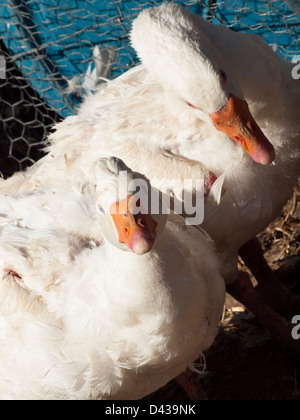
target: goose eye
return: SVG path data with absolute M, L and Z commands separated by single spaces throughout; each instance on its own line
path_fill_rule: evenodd
M 225 72 L 223 72 L 225 71 L 221 69 L 220 72 L 220 74 L 224 82 L 228 81 L 227 80 L 227 77 Z
M 97 206 L 100 213 L 105 214 L 105 211 L 103 207 L 99 204 Z
M 187 105 L 188 105 L 193 108 L 196 109 L 198 108 L 189 102 L 187 101 L 186 100 Z

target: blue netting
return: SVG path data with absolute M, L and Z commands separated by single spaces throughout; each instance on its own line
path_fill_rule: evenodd
M 93 79 L 92 73 L 99 57 L 109 57 L 109 72 L 106 77 L 114 78 L 135 64 L 137 60 L 128 40 L 128 35 L 132 21 L 142 8 L 159 5 L 162 1 L 80 0 L 2 0 L 0 19 L 0 34 L 12 58 L 29 82 L 45 101 L 63 117 L 72 114 L 80 101 L 85 86 L 92 87 L 87 78 Z M 283 57 L 290 60 L 299 50 L 299 38 L 300 28 L 298 0 L 283 1 L 227 0 L 221 1 L 180 1 L 176 2 L 190 8 L 193 12 L 198 13 L 217 24 L 223 24 L 239 31 L 252 32 L 262 36 Z
M 80 95 L 80 91 L 68 94 L 68 82 L 77 77 L 76 83 L 81 84 L 91 64 L 94 68 L 93 53 L 95 46 L 109 48 L 115 53 L 114 63 L 110 77 L 114 77 L 120 74 L 137 62 L 135 56 L 128 42 L 128 35 L 132 20 L 144 6 L 157 5 L 161 2 L 152 1 L 148 2 L 93 0 L 88 1 L 76 0 L 67 1 L 61 0 L 5 0 L 1 7 L 0 34 L 13 58 L 25 76 L 44 99 L 56 110 L 65 116 L 73 112 Z M 201 11 L 202 7 L 195 5 L 193 11 Z

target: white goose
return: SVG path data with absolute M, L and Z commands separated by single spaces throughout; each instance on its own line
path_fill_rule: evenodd
M 1 196 L 0 227 L 0 399 L 135 399 L 143 397 L 159 388 L 191 366 L 198 356 L 211 345 L 215 337 L 224 302 L 225 290 L 224 282 L 219 273 L 219 264 L 212 241 L 203 230 L 186 226 L 181 216 L 171 216 L 167 222 L 165 215 L 141 214 L 142 204 L 132 198 L 135 191 L 130 183 L 140 179 L 149 187 L 148 181 L 138 173 L 132 173 L 118 158 L 101 159 L 95 166 L 96 186 L 83 182 L 79 190 L 67 184 L 39 192 L 14 196 L 6 194 Z M 116 201 L 119 193 L 118 178 L 120 170 L 128 172 L 128 194 Z
M 279 213 L 290 195 L 299 173 L 300 107 L 300 82 L 292 78 L 292 64 L 283 61 L 256 36 L 234 32 L 226 28 L 213 25 L 172 3 L 143 11 L 133 23 L 132 43 L 144 63 L 104 86 L 95 96 L 89 96 L 76 117 L 71 117 L 60 123 L 52 136 L 48 155 L 28 171 L 2 183 L 1 190 L 35 189 L 41 183 L 58 181 L 66 175 L 73 179 L 91 175 L 90 164 L 101 156 L 111 154 L 120 157 L 133 169 L 144 173 L 164 192 L 172 185 L 175 195 L 180 194 L 181 188 L 173 179 L 204 178 L 209 187 L 218 176 L 220 181 L 214 184 L 206 203 L 203 226 L 213 238 L 224 261 L 224 274 L 228 284 L 236 282 L 238 275 L 236 264 L 239 248 L 267 226 Z M 247 293 L 242 298 L 255 312 L 255 305 L 247 301 Z M 220 189 L 224 180 L 222 196 Z

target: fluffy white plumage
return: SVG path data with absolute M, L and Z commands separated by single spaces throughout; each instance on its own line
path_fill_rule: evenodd
M 17 175 L 0 186 L 1 190 L 33 189 L 42 184 L 59 181 L 65 176 L 74 179 L 90 175 L 90 164 L 100 157 L 108 154 L 120 157 L 133 169 L 145 173 L 154 185 L 166 192 L 171 185 L 176 196 L 180 197 L 183 179 L 208 178 L 210 172 L 221 178 L 213 187 L 205 206 L 205 217 L 202 226 L 212 236 L 225 263 L 224 273 L 228 282 L 236 280 L 236 264 L 238 248 L 268 225 L 279 213 L 290 195 L 299 173 L 300 111 L 300 91 L 299 82 L 291 77 L 292 65 L 284 61 L 257 37 L 231 31 L 224 27 L 213 25 L 173 4 L 165 4 L 160 7 L 144 10 L 133 24 L 132 41 L 143 63 L 100 89 L 97 94 L 88 96 L 77 116 L 68 118 L 57 126 L 57 130 L 50 138 L 49 154 L 25 173 Z M 258 124 L 275 148 L 276 158 L 274 163 L 267 166 L 254 162 L 250 156 L 224 133 L 216 130 L 209 115 L 213 111 L 218 111 L 231 95 L 247 100 L 251 112 Z M 226 73 L 226 83 L 222 82 L 221 70 Z M 185 102 L 191 102 L 198 109 L 192 109 Z
M 187 227 L 180 216 L 170 216 L 167 225 L 165 215 L 156 215 L 158 237 L 152 250 L 144 255 L 137 255 L 118 244 L 116 230 L 102 232 L 103 220 L 111 217 L 108 210 L 117 192 L 117 176 L 120 169 L 125 169 L 123 163 L 115 159 L 102 159 L 94 169 L 96 182 L 83 181 L 73 185 L 65 180 L 59 187 L 49 187 L 34 193 L 1 194 L 0 206 L 0 399 L 138 399 L 154 391 L 185 370 L 214 340 L 223 308 L 225 288 L 213 243 L 206 233 L 199 228 Z M 105 214 L 98 211 L 96 203 L 101 205 Z

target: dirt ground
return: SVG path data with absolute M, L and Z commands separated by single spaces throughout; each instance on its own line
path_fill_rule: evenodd
M 300 400 L 300 357 L 281 348 L 260 325 L 255 317 L 238 302 L 227 295 L 225 315 L 220 327 L 219 333 L 213 345 L 206 353 L 207 373 L 200 379 L 209 400 Z M 285 207 L 281 216 L 258 236 L 261 243 L 267 260 L 272 269 L 276 270 L 282 282 L 295 294 L 300 295 L 300 178 L 292 197 Z M 187 398 L 183 390 L 178 387 L 173 380 L 164 388 L 151 395 L 148 399 L 169 400 L 186 400 Z M 240 268 L 245 269 L 241 260 Z

